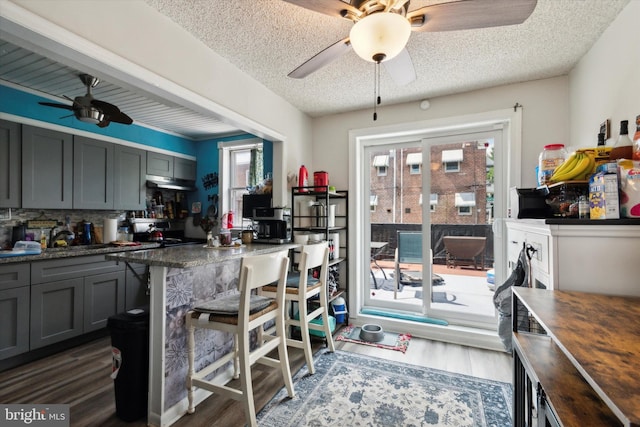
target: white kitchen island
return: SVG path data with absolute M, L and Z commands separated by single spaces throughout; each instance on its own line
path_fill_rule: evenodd
M 232 248 L 208 248 L 201 244 L 109 255 L 107 259 L 136 264 L 147 264 L 150 268 L 150 316 L 148 425 L 159 426 L 168 426 L 187 413 L 186 377 L 188 368 L 186 334 L 184 316 L 189 309 L 205 301 L 237 292 L 240 261 L 243 256 L 263 254 L 289 250 L 299 246 L 295 244 L 272 245 L 264 244 L 250 244 Z M 223 332 L 203 330 L 196 334 L 196 368 L 199 370 L 231 351 L 233 347 L 232 335 Z M 223 383 L 231 377 L 232 368 L 215 374 Z M 196 393 L 196 404 L 209 396 L 209 392 L 198 389 Z

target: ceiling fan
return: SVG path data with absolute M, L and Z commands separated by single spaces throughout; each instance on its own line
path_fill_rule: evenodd
M 349 20 L 354 23 L 349 36 L 324 49 L 287 75 L 293 78 L 303 78 L 332 62 L 353 48 L 359 56 L 368 61 L 384 65 L 388 72 L 397 84 L 404 85 L 414 81 L 416 77 L 412 61 L 405 47 L 410 35 L 411 31 L 432 32 L 463 30 L 520 24 L 530 16 L 536 6 L 537 0 L 462 0 L 430 5 L 410 11 L 410 0 L 283 0 L 289 3 L 320 13 Z
M 65 95 L 62 96 L 74 103 L 71 105 L 47 102 L 39 102 L 41 105 L 73 111 L 75 117 L 81 121 L 94 124 L 102 128 L 106 127 L 112 122 L 128 125 L 132 124 L 133 120 L 127 115 L 121 112 L 118 107 L 107 102 L 94 99 L 91 93 L 91 88 L 96 87 L 100 81 L 98 78 L 87 74 L 80 74 L 79 77 L 82 82 L 87 88 L 87 93 L 83 96 L 78 96 L 73 99 Z

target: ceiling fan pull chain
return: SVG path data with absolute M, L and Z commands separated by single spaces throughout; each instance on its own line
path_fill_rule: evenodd
M 379 64 L 375 62 L 374 67 L 374 104 L 373 121 L 377 121 L 377 99 L 379 98 L 378 93 L 378 87 L 377 80 L 378 82 L 377 76 Z
M 379 94 L 380 90 L 380 63 L 384 56 L 379 56 L 377 55 L 373 57 L 375 61 L 374 78 L 374 107 L 373 120 L 376 121 L 377 119 L 377 107 L 381 102 L 381 98 Z

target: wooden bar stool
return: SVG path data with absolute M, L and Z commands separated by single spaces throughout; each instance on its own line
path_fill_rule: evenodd
M 286 290 L 285 298 L 289 303 L 296 302 L 298 307 L 298 319 L 290 317 L 291 307 L 286 308 L 285 321 L 287 332 L 286 345 L 293 347 L 303 349 L 308 369 L 311 374 L 315 374 L 309 329 L 320 331 L 324 332 L 330 351 L 335 351 L 331 327 L 329 321 L 327 284 L 329 248 L 324 244 L 312 244 L 302 246 L 299 267 L 299 273 L 294 272 L 289 274 Z M 273 286 L 265 286 L 260 290 L 261 295 L 273 297 L 277 292 L 277 288 Z M 290 337 L 290 326 L 300 327 L 301 340 L 297 340 Z M 319 306 L 308 313 L 308 301 L 318 295 Z M 319 276 L 315 278 L 309 274 L 309 270 L 319 267 Z M 321 315 L 322 317 L 322 325 L 310 322 Z
M 287 251 L 270 254 L 244 257 L 241 262 L 238 288 L 240 294 L 219 298 L 198 306 L 188 312 L 186 317 L 189 369 L 187 379 L 188 399 L 189 403 L 188 412 L 194 413 L 193 395 L 194 387 L 199 387 L 225 396 L 243 402 L 247 423 L 251 426 L 257 426 L 250 367 L 256 363 L 261 363 L 281 370 L 289 396 L 294 398 L 294 392 L 286 345 L 285 319 L 284 315 L 286 306 L 284 298 L 289 261 Z M 234 334 L 234 350 L 200 371 L 195 373 L 195 328 L 203 328 L 224 331 Z M 232 360 L 234 364 L 234 379 L 239 376 L 241 385 L 240 389 L 214 383 L 215 378 L 210 382 L 206 377 Z M 277 283 L 275 295 L 271 298 L 257 295 L 252 291 L 265 285 Z M 259 327 L 257 348 L 250 349 L 250 331 Z M 263 334 L 263 324 L 275 322 L 275 334 Z M 266 355 L 277 347 L 279 360 Z

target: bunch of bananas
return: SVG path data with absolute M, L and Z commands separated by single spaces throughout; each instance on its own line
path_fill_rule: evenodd
M 586 180 L 595 172 L 596 161 L 594 156 L 588 152 L 576 151 L 559 166 L 554 171 L 549 181 L 556 183 L 565 181 Z

